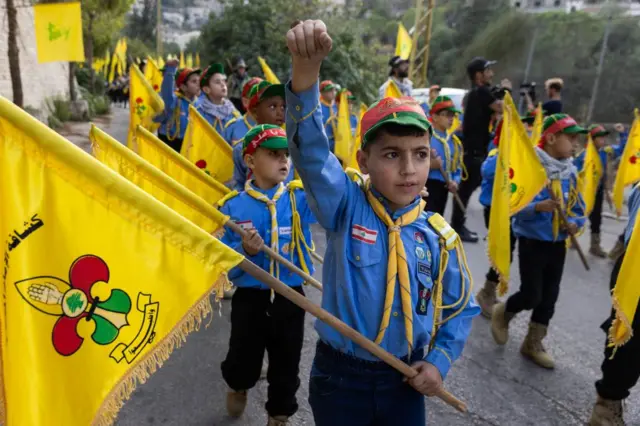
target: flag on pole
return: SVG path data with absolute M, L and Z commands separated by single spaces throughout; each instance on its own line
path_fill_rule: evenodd
M 387 87 L 385 91 L 385 97 L 399 98 L 403 97 L 403 95 L 396 83 L 391 79 L 390 80 L 389 78 Z
M 196 52 L 195 57 L 195 66 L 196 68 L 200 68 L 201 66 L 201 61 L 200 57 L 199 52 Z
M 192 68 L 194 67 L 194 63 L 193 56 L 190 52 L 186 57 L 186 65 L 188 68 Z
M 356 135 L 354 139 L 353 148 L 351 151 L 351 155 L 349 163 L 349 167 L 359 172 L 361 172 L 357 160 L 357 153 L 361 146 L 361 131 L 362 117 L 366 112 L 368 108 L 366 104 L 360 103 L 358 125 L 356 131 Z
M 619 215 L 621 215 L 623 200 L 624 188 L 640 180 L 640 118 L 637 108 L 634 113 L 635 117 L 629 135 L 628 140 L 622 155 L 613 188 L 613 201 Z
M 81 7 L 79 2 L 67 3 L 41 4 L 34 5 L 34 25 L 36 40 L 38 63 L 63 61 L 68 62 L 85 62 L 83 39 L 82 18 Z
M 511 259 L 510 240 L 510 217 L 529 204 L 533 199 L 543 188 L 547 180 L 546 173 L 538 158 L 520 119 L 517 109 L 509 93 L 504 97 L 503 119 L 492 197 L 491 211 L 488 235 L 488 251 L 490 262 L 499 274 L 500 279 L 499 294 L 504 295 L 508 288 Z
M 271 83 L 274 84 L 281 84 L 279 79 L 271 69 L 266 62 L 264 58 L 258 56 L 257 60 L 261 66 L 264 75 L 266 80 Z
M 210 294 L 221 295 L 227 285 L 226 273 L 242 261 L 242 257 L 207 233 L 165 206 L 36 120 L 4 98 L 0 97 L 0 166 L 4 178 L 0 181 L 0 231 L 5 238 L 0 328 L 3 396 L 0 423 L 7 425 L 111 425 L 138 383 L 144 383 L 211 311 Z M 23 182 L 18 191 L 16 182 Z
M 131 65 L 130 70 L 130 81 L 129 85 L 130 97 L 130 117 L 129 130 L 127 142 L 128 147 L 135 150 L 134 137 L 135 128 L 140 125 L 148 129 L 153 129 L 157 126 L 151 119 L 164 110 L 164 103 L 162 99 L 147 80 L 136 65 Z
M 157 65 L 160 70 L 162 70 L 165 66 L 165 62 L 162 56 L 158 56 L 157 61 Z
M 182 68 L 186 68 L 186 63 L 184 53 L 181 49 L 180 53 L 180 57 L 179 61 L 180 61 L 179 66 L 182 70 Z
M 189 121 L 181 151 L 182 155 L 212 177 L 219 182 L 226 183 L 232 180 L 234 166 L 231 147 L 193 106 L 189 106 Z
M 342 162 L 345 167 L 348 166 L 351 154 L 353 136 L 351 130 L 348 94 L 348 90 L 342 90 L 339 96 L 339 103 L 335 136 L 335 154 Z
M 543 115 L 542 105 L 540 102 L 536 110 L 536 114 L 532 128 L 531 139 L 532 144 L 535 146 L 539 143 L 542 135 L 544 118 Z
M 584 160 L 584 165 L 578 176 L 578 186 L 582 195 L 585 206 L 585 216 L 589 216 L 594 207 L 597 190 L 600 184 L 600 181 L 603 175 L 603 167 L 601 159 L 592 139 L 591 135 L 589 133 Z
M 407 30 L 402 23 L 398 23 L 398 31 L 397 35 L 395 55 L 399 56 L 403 59 L 409 59 L 411 52 L 413 43 L 412 39 Z

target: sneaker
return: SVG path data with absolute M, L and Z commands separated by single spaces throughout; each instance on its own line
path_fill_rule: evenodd
M 289 425 L 288 418 L 287 416 L 276 416 L 272 417 L 270 416 L 268 421 L 267 426 L 287 426 Z
M 228 415 L 235 418 L 241 417 L 246 407 L 247 401 L 247 391 L 238 391 L 230 390 L 227 394 L 227 400 L 226 402 Z
M 593 408 L 592 414 L 588 424 L 590 426 L 625 426 L 623 414 L 623 405 L 621 400 L 608 400 L 598 396 L 597 401 Z

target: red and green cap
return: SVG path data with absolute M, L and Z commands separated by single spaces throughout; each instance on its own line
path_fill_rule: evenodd
M 285 130 L 276 125 L 262 124 L 253 127 L 245 136 L 243 142 L 243 156 L 249 154 L 249 155 L 254 154 L 258 147 L 272 149 L 284 149 L 288 148 L 287 136 Z
M 529 124 L 532 124 L 535 120 L 538 111 L 537 107 L 533 109 L 529 110 L 525 116 L 520 117 L 522 122 Z M 543 112 L 543 117 L 544 115 L 544 110 Z
M 250 98 L 248 108 L 251 109 L 258 105 L 262 101 L 269 98 L 278 96 L 286 100 L 285 93 L 285 89 L 284 85 L 280 84 L 273 84 L 267 81 L 263 80 L 253 85 L 249 91 L 248 96 Z
M 422 108 L 414 98 L 410 97 L 394 98 L 388 97 L 378 101 L 371 106 L 362 117 L 361 131 L 362 135 L 362 148 L 371 141 L 369 138 L 377 129 L 383 125 L 391 123 L 407 126 L 413 126 L 432 134 L 432 128 Z
M 543 131 L 539 145 L 542 149 L 547 135 L 560 133 L 571 134 L 584 134 L 588 133 L 588 130 L 579 125 L 569 114 L 560 113 L 558 114 L 553 114 L 545 118 L 543 125 Z
M 242 98 L 248 98 L 251 88 L 260 82 L 264 80 L 263 79 L 259 77 L 253 77 L 246 83 L 245 83 L 242 89 Z
M 176 71 L 175 78 L 175 83 L 178 88 L 188 80 L 190 76 L 196 74 L 200 74 L 201 70 L 198 68 L 182 68 L 184 69 L 179 69 Z
M 356 98 L 352 93 L 352 92 L 345 88 L 344 88 L 340 90 L 339 94 L 342 94 L 343 92 L 347 92 L 346 93 L 347 100 L 352 101 L 356 100 Z M 336 99 L 336 101 L 339 105 L 340 101 L 340 97 L 339 95 Z
M 200 79 L 200 86 L 203 87 L 209 84 L 210 78 L 215 74 L 225 74 L 224 66 L 218 63 L 214 63 L 206 67 L 202 72 Z
M 436 114 L 443 111 L 450 111 L 458 114 L 462 112 L 456 108 L 453 100 L 449 97 L 444 95 L 436 97 L 432 104 L 430 108 L 430 114 Z
M 336 85 L 330 80 L 325 80 L 320 83 L 320 92 L 323 92 L 331 90 L 336 89 Z
M 594 125 L 589 126 L 588 130 L 591 136 L 595 138 L 596 137 L 606 136 L 610 134 L 611 133 L 607 130 L 601 125 L 597 124 L 592 124 Z

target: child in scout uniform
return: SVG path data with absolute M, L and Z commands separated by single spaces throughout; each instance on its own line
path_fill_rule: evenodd
M 607 165 L 610 154 L 615 159 L 619 158 L 622 154 L 624 150 L 628 136 L 622 124 L 618 123 L 614 126 L 619 135 L 619 143 L 615 145 L 606 146 L 606 138 L 610 133 L 603 126 L 596 124 L 590 126 L 589 130 L 593 143 L 599 154 L 603 172 L 596 194 L 594 206 L 589 218 L 591 230 L 591 241 L 589 253 L 597 257 L 604 258 L 608 255 L 602 248 L 600 234 L 602 218 L 602 209 L 603 207 Z M 586 150 L 583 150 L 574 160 L 575 165 L 579 171 L 583 169 Z
M 284 86 L 279 84 L 273 84 L 266 81 L 260 81 L 251 88 L 248 94 L 249 100 L 248 105 L 248 109 L 257 124 L 268 124 L 278 126 L 282 126 L 285 121 L 285 109 Z M 238 191 L 243 191 L 248 177 L 249 171 L 244 161 L 243 144 L 235 144 L 233 150 L 234 174 L 234 189 Z M 293 169 L 290 169 L 290 175 L 286 178 L 285 183 L 290 182 L 293 178 Z
M 253 77 L 246 83 L 242 89 L 242 103 L 246 112 L 244 115 L 232 119 L 226 123 L 223 137 L 232 147 L 241 142 L 248 131 L 257 124 L 254 117 L 249 110 L 248 107 L 250 99 L 249 97 L 249 93 L 252 87 L 263 80 L 258 77 Z
M 448 129 L 452 126 L 455 115 L 460 112 L 455 106 L 451 98 L 447 96 L 438 96 L 431 105 L 430 114 L 433 131 L 431 142 L 432 156 L 429 175 L 426 185 L 429 194 L 426 209 L 443 215 L 448 198 L 449 192 L 455 193 L 462 176 L 462 167 L 463 149 L 462 144 L 456 136 L 448 134 Z M 443 170 L 446 176 L 442 175 Z
M 315 323 L 319 338 L 309 384 L 309 400 L 317 426 L 376 425 L 425 425 L 424 394 L 433 395 L 439 390 L 453 363 L 461 353 L 471 327 L 472 318 L 480 312 L 471 295 L 471 280 L 460 239 L 440 215 L 425 211 L 425 203 L 419 196 L 429 173 L 429 162 L 431 127 L 421 107 L 413 98 L 383 99 L 372 105 L 362 119 L 362 147 L 357 156 L 361 171 L 369 176 L 367 183 L 361 185 L 351 180 L 343 170 L 336 156 L 330 152 L 322 114 L 318 106 L 318 79 L 321 63 L 331 49 L 332 42 L 322 21 L 304 21 L 286 34 L 293 61 L 291 82 L 287 87 L 287 131 L 293 162 L 302 180 L 314 214 L 327 233 L 327 250 L 324 263 L 322 307 L 405 362 L 411 363 L 420 374 L 409 380 L 320 320 Z
M 286 134 L 282 127 L 270 125 L 257 125 L 247 133 L 242 144 L 246 163 L 252 172 L 252 179 L 247 181 L 244 193 L 233 192 L 221 201 L 221 211 L 249 232 L 243 239 L 227 228 L 222 241 L 301 294 L 303 279 L 277 263 L 259 250 L 263 242 L 290 260 L 298 267 L 312 274 L 313 266 L 307 249 L 312 241 L 310 226 L 315 221 L 300 185 L 283 185 L 291 166 L 288 153 Z M 298 409 L 295 395 L 300 383 L 298 376 L 304 329 L 304 311 L 282 296 L 272 293 L 267 286 L 235 267 L 228 275 L 237 289 L 231 301 L 231 332 L 228 355 L 221 365 L 223 377 L 230 389 L 227 396 L 227 410 L 232 417 L 241 417 L 246 405 L 248 390 L 254 387 L 260 376 L 265 349 L 269 360 L 267 379 L 269 386 L 266 408 L 269 415 L 269 426 L 283 426 Z M 293 221 L 294 216 L 300 217 L 300 221 Z
M 160 93 L 165 105 L 164 111 L 155 117 L 154 121 L 161 124 L 158 133 L 158 137 L 179 153 L 180 151 L 188 123 L 189 106 L 195 102 L 200 92 L 199 80 L 200 70 L 189 68 L 181 69 L 176 71 L 177 60 L 172 60 L 167 62 L 164 71 L 163 80 Z
M 320 85 L 320 99 L 321 111 L 323 119 L 323 125 L 328 138 L 331 150 L 333 152 L 335 148 L 335 136 L 334 138 L 338 110 L 336 102 L 337 90 L 336 86 L 331 80 L 323 80 Z
M 202 89 L 202 94 L 195 104 L 198 111 L 215 129 L 221 136 L 224 134 L 224 128 L 227 122 L 236 117 L 241 115 L 230 100 L 226 98 L 227 94 L 227 87 L 226 78 L 223 65 L 214 63 L 203 70 L 200 80 L 200 85 Z
M 550 369 L 554 368 L 554 360 L 546 351 L 542 342 L 547 333 L 547 328 L 554 313 L 555 306 L 559 293 L 566 253 L 566 240 L 570 232 L 574 234 L 584 225 L 584 204 L 577 188 L 577 171 L 573 163 L 572 153 L 579 134 L 587 133 L 587 130 L 579 126 L 574 119 L 565 114 L 552 114 L 544 120 L 542 137 L 536 151 L 551 183 L 538 194 L 529 205 L 514 216 L 512 224 L 514 233 L 518 239 L 521 283 L 519 291 L 508 298 L 507 302 L 497 304 L 494 308 L 492 318 L 492 335 L 498 344 L 503 345 L 507 343 L 509 322 L 518 313 L 524 310 L 532 310 L 528 333 L 521 347 L 521 353 L 541 367 Z M 568 220 L 566 229 L 557 208 L 563 211 Z

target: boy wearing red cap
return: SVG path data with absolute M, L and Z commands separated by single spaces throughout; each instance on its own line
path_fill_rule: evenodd
M 241 97 L 242 105 L 246 112 L 244 115 L 232 119 L 226 123 L 223 137 L 232 147 L 241 142 L 248 131 L 257 124 L 248 107 L 250 99 L 249 97 L 249 93 L 252 87 L 262 81 L 264 80 L 258 77 L 253 77 L 246 83 L 242 89 Z
M 335 146 L 335 134 L 337 123 L 337 118 L 338 110 L 336 102 L 337 90 L 336 86 L 331 80 L 325 80 L 320 83 L 320 100 L 322 116 L 323 118 L 324 128 L 328 138 L 331 150 L 333 153 Z
M 516 314 L 524 310 L 532 310 L 528 333 L 521 347 L 521 354 L 543 368 L 553 369 L 555 365 L 553 358 L 546 352 L 542 342 L 547 333 L 547 329 L 555 310 L 555 306 L 559 293 L 566 253 L 566 240 L 570 233 L 575 234 L 584 224 L 584 204 L 577 187 L 577 174 L 572 155 L 579 135 L 588 132 L 567 114 L 552 114 L 544 120 L 542 137 L 536 151 L 551 183 L 538 194 L 529 205 L 514 216 L 512 221 L 513 231 L 518 239 L 520 278 L 520 290 L 508 298 L 507 303 L 498 303 L 493 309 L 491 330 L 496 343 L 503 345 L 507 343 L 509 323 Z M 569 223 L 565 226 L 559 211 L 563 212 Z
M 420 195 L 428 177 L 431 127 L 421 107 L 413 98 L 386 98 L 372 105 L 361 120 L 362 148 L 356 155 L 361 171 L 370 177 L 362 186 L 350 179 L 329 147 L 318 105 L 318 77 L 322 61 L 331 49 L 332 41 L 322 21 L 305 21 L 287 32 L 287 42 L 293 61 L 291 83 L 287 87 L 287 130 L 292 158 L 305 187 L 310 206 L 319 222 L 326 230 L 328 243 L 323 269 L 322 307 L 420 372 L 409 380 L 321 321 L 315 322 L 319 338 L 309 385 L 309 399 L 317 426 L 386 425 L 425 425 L 424 395 L 434 395 L 462 350 L 469 333 L 472 319 L 479 311 L 470 292 L 471 280 L 459 238 L 441 216 L 427 211 Z
M 161 124 L 158 133 L 158 137 L 179 153 L 182 145 L 188 122 L 189 106 L 195 102 L 200 92 L 199 80 L 200 70 L 196 69 L 188 68 L 176 70 L 178 60 L 167 61 L 164 71 L 164 75 L 160 93 L 165 105 L 164 111 L 156 116 L 153 121 Z
M 205 68 L 200 79 L 200 85 L 202 89 L 202 94 L 197 101 L 195 106 L 198 111 L 215 129 L 221 136 L 224 134 L 224 127 L 230 120 L 241 115 L 231 101 L 226 98 L 227 94 L 227 78 L 225 74 L 223 65 L 214 63 Z
M 262 243 L 266 244 L 309 274 L 313 274 L 313 265 L 307 249 L 312 241 L 310 226 L 315 220 L 307 204 L 306 196 L 300 185 L 283 185 L 291 169 L 287 145 L 286 133 L 281 127 L 272 125 L 257 125 L 248 132 L 242 144 L 245 164 L 252 170 L 252 179 L 247 182 L 243 193 L 234 192 L 221 201 L 221 211 L 249 232 L 244 239 L 226 228 L 222 241 L 303 295 L 303 279 L 277 263 L 260 250 Z M 300 356 L 304 337 L 304 311 L 279 294 L 273 295 L 267 286 L 236 267 L 228 273 L 237 289 L 232 299 L 231 332 L 228 354 L 221 367 L 223 377 L 230 389 L 227 398 L 227 410 L 232 417 L 241 417 L 246 405 L 248 390 L 254 387 L 260 376 L 265 349 L 269 359 L 267 378 L 269 385 L 266 409 L 269 415 L 268 426 L 284 426 L 298 408 L 295 395 L 300 383 L 298 376 Z M 295 211 L 299 217 L 299 224 L 293 221 Z

